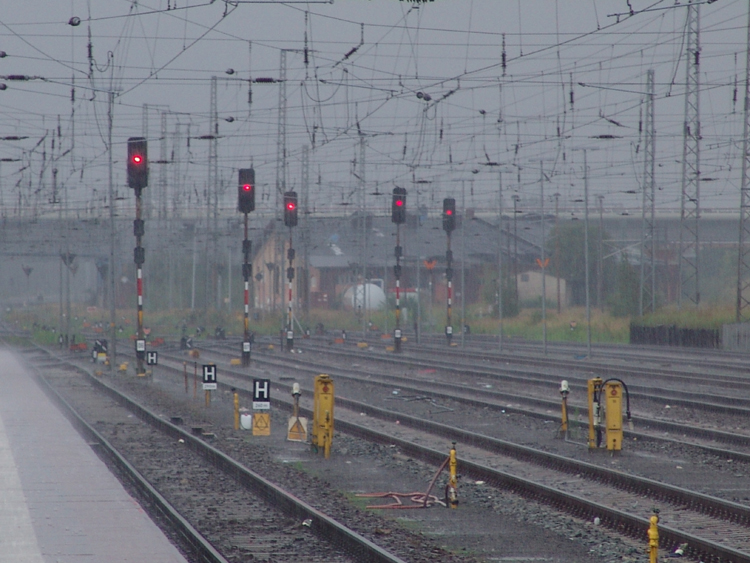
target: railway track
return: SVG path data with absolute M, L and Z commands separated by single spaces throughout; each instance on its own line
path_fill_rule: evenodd
M 683 370 L 688 369 L 695 371 L 706 370 L 712 372 L 719 370 L 727 371 L 746 376 L 750 375 L 747 366 L 747 353 L 712 350 L 699 350 L 688 348 L 597 344 L 592 346 L 592 358 L 587 358 L 587 346 L 583 344 L 548 342 L 546 356 L 541 343 L 513 339 L 505 340 L 501 354 L 496 336 L 473 335 L 461 346 L 450 347 L 455 352 L 498 359 L 510 359 L 517 363 L 523 362 L 532 365 L 553 365 L 560 361 L 566 366 L 572 367 L 584 360 L 586 364 L 605 370 L 612 367 L 613 361 L 638 363 L 642 368 L 649 369 L 655 374 L 669 375 L 674 372 L 673 366 L 683 366 Z M 444 337 L 430 336 L 421 338 L 419 348 L 436 352 L 445 351 L 448 347 Z M 369 337 L 368 342 L 373 343 L 373 339 Z
M 565 366 L 555 368 L 548 366 L 543 369 L 520 368 L 511 362 L 498 362 L 485 357 L 478 358 L 445 350 L 436 358 L 436 354 L 419 350 L 410 351 L 396 356 L 379 351 L 365 355 L 362 350 L 324 345 L 308 345 L 306 349 L 321 351 L 330 356 L 346 357 L 353 361 L 361 361 L 366 357 L 368 362 L 391 366 L 396 365 L 411 369 L 459 372 L 463 379 L 475 378 L 497 386 L 523 386 L 527 394 L 544 393 L 549 396 L 551 390 L 558 387 L 561 379 L 565 379 L 580 390 L 586 388 L 586 380 L 594 376 L 615 377 L 611 373 L 603 374 L 587 365 L 577 364 L 575 371 L 568 371 Z M 699 377 L 673 374 L 670 378 L 655 375 L 638 367 L 619 370 L 617 375 L 626 381 L 632 402 L 642 406 L 649 403 L 659 409 L 666 403 L 699 412 L 709 411 L 725 415 L 738 417 L 738 423 L 750 419 L 750 399 L 743 396 L 742 389 L 750 389 L 750 379 L 741 377 L 715 375 L 705 375 Z M 580 409 L 586 410 L 585 400 L 570 397 L 569 402 Z M 711 393 L 709 389 L 722 386 L 728 390 L 722 394 Z M 665 387 L 668 382 L 674 383 L 678 387 Z M 685 390 L 692 385 L 695 391 Z
M 381 547 L 261 476 L 207 442 L 205 436 L 199 437 L 135 401 L 78 366 L 61 367 L 62 361 L 56 357 L 42 357 L 38 351 L 33 354 L 39 383 L 102 457 L 124 477 L 144 504 L 150 508 L 167 532 L 194 561 L 223 563 L 257 558 L 306 562 L 342 562 L 403 563 L 403 559 Z
M 657 503 L 661 509 L 665 543 L 672 546 L 687 542 L 691 552 L 703 561 L 750 561 L 750 507 L 663 483 L 497 439 L 451 425 L 439 424 L 424 418 L 373 406 L 370 400 L 356 400 L 337 395 L 337 429 L 379 443 L 396 445 L 409 454 L 434 464 L 443 456 L 437 448 L 447 439 L 459 442 L 463 472 L 474 479 L 490 482 L 587 518 L 597 518 L 623 533 L 642 537 L 650 508 Z M 273 381 L 286 391 L 290 381 L 304 373 L 314 374 L 319 366 L 305 365 L 303 358 L 278 355 L 271 359 L 255 353 L 255 363 L 265 365 L 281 375 L 284 365 L 288 371 Z M 227 384 L 247 392 L 250 385 L 248 376 L 239 371 L 222 368 Z M 229 362 L 226 356 L 203 350 L 202 361 Z M 176 375 L 181 372 L 180 357 L 166 358 L 172 364 L 159 369 L 171 368 Z M 290 403 L 275 399 L 276 404 L 290 410 Z M 335 379 L 344 374 L 328 371 Z M 477 416 L 470 410 L 468 417 Z
M 357 367 L 358 375 L 353 375 L 350 370 L 342 370 L 330 362 L 318 361 L 308 364 L 310 370 L 329 373 L 341 379 L 381 386 L 388 389 L 396 387 L 405 393 L 422 394 L 427 390 L 430 397 L 445 402 L 453 402 L 500 413 L 513 413 L 548 421 L 554 418 L 552 414 L 560 411 L 560 401 L 506 390 L 487 389 L 487 384 L 476 386 L 442 381 L 437 378 L 435 373 L 415 374 L 411 373 L 407 376 L 386 374 L 373 369 L 363 369 L 359 363 L 352 364 Z M 637 416 L 638 430 L 626 430 L 626 437 L 632 440 L 653 440 L 663 442 L 674 442 L 678 440 L 666 437 L 672 435 L 681 437 L 680 443 L 703 449 L 708 454 L 744 462 L 750 462 L 750 436 L 736 432 L 731 432 L 643 416 Z M 256 356 L 257 362 L 274 367 L 289 367 L 282 357 L 261 354 Z M 570 420 L 568 425 L 587 431 L 589 422 L 583 420 Z M 587 406 L 570 402 L 570 409 L 579 409 L 581 415 L 587 413 Z M 727 444 L 742 450 L 734 451 L 718 447 L 717 444 Z M 327 352 L 327 356 L 335 356 L 334 352 Z M 354 356 L 358 362 L 362 360 L 361 356 Z M 548 384 L 547 391 L 552 387 Z

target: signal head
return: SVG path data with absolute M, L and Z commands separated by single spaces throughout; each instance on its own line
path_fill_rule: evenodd
M 247 213 L 252 212 L 255 208 L 255 192 L 254 188 L 255 184 L 255 180 L 254 169 L 240 169 L 238 173 L 239 174 L 238 183 L 238 210 L 243 213 Z
M 148 169 L 147 146 L 147 140 L 142 137 L 133 137 L 128 139 L 128 149 L 127 172 L 128 185 L 138 193 L 148 185 Z
M 298 222 L 297 195 L 295 191 L 284 192 L 284 222 L 286 226 L 291 227 L 296 226 Z
M 406 191 L 404 188 L 394 187 L 392 194 L 392 223 L 401 224 L 406 222 Z
M 456 227 L 456 203 L 454 198 L 445 198 L 443 201 L 443 228 L 447 233 L 451 233 Z

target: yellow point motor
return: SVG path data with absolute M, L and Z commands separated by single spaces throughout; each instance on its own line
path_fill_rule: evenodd
M 313 414 L 312 437 L 312 446 L 316 452 L 322 448 L 326 458 L 330 458 L 330 450 L 333 436 L 334 424 L 334 386 L 332 378 L 326 374 L 320 374 L 314 378 L 314 395 Z
M 446 504 L 449 508 L 454 509 L 458 507 L 457 478 L 457 456 L 455 447 L 456 443 L 453 441 L 449 456 L 449 480 L 446 486 L 445 493 L 445 500 Z
M 650 525 L 647 533 L 649 542 L 649 563 L 658 563 L 658 554 L 659 540 L 658 523 L 659 519 L 658 514 L 658 509 L 654 509 L 654 513 L 650 518 Z
M 630 413 L 629 396 L 627 387 L 621 379 L 611 378 L 604 381 L 599 377 L 588 380 L 589 434 L 589 450 L 600 449 L 603 437 L 607 450 L 614 453 L 621 450 L 624 435 L 622 421 L 622 410 L 623 390 L 626 400 L 626 413 L 629 423 L 631 417 Z

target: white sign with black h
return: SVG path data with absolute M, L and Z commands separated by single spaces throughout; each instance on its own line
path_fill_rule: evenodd
M 270 410 L 270 379 L 253 379 L 253 410 Z
M 203 365 L 203 390 L 217 390 L 217 380 L 216 365 Z
M 147 351 L 146 354 L 147 365 L 153 366 L 158 364 L 158 352 L 156 351 Z

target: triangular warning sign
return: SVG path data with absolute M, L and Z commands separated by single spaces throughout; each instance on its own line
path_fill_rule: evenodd
M 253 436 L 270 436 L 270 413 L 253 413 Z
M 302 417 L 293 417 L 295 416 L 289 418 L 288 427 L 288 435 L 287 439 L 290 441 L 297 441 L 301 442 L 306 441 L 307 433 L 307 419 Z

